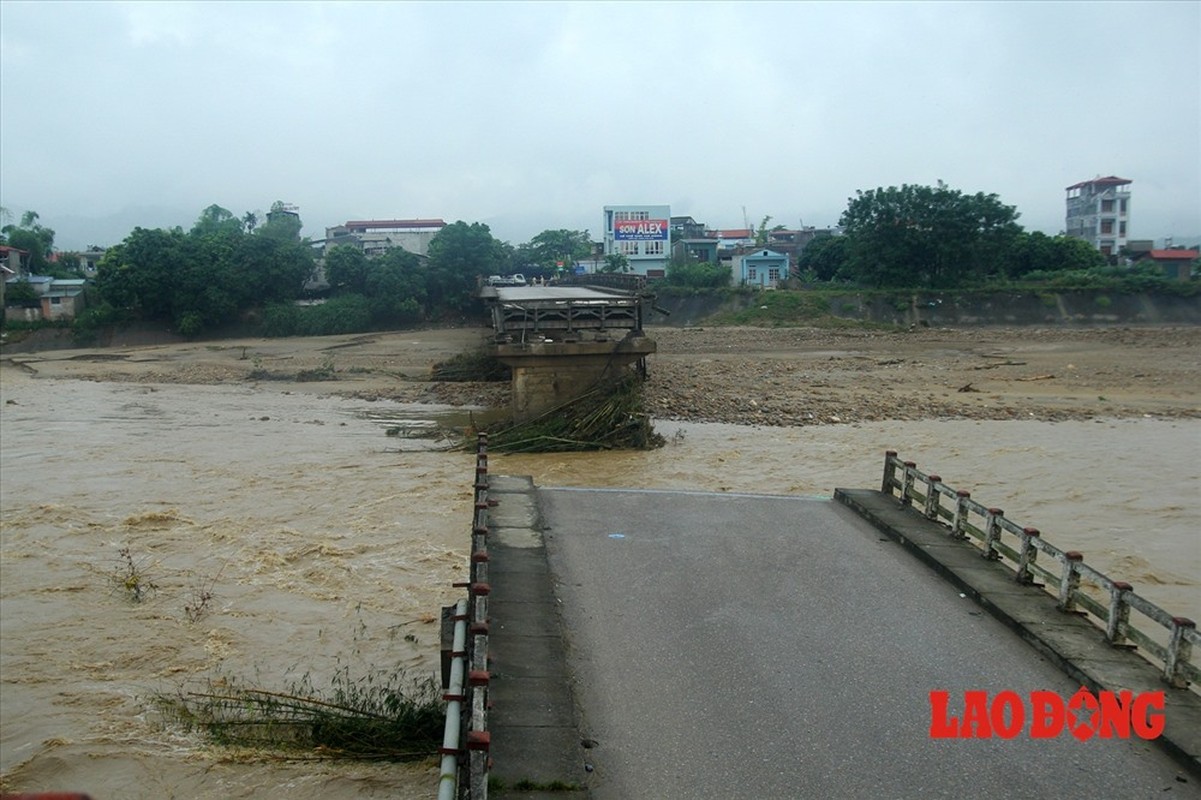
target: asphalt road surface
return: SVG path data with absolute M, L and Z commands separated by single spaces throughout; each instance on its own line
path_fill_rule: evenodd
M 596 741 L 589 751 L 592 795 L 603 800 L 652 798 L 1128 798 L 1201 797 L 1196 783 L 1152 743 L 1136 739 L 1032 739 L 1026 731 L 1013 739 L 931 739 L 931 690 L 948 690 L 961 708 L 963 691 L 1054 691 L 1066 699 L 1079 688 L 1015 635 L 849 510 L 825 499 L 569 489 L 539 489 L 549 558 L 563 610 L 568 656 L 585 737 Z

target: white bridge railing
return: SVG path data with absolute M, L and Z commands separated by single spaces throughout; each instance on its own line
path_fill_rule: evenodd
M 444 699 L 447 706 L 438 795 L 439 800 L 486 800 L 488 791 L 490 736 L 488 721 L 490 674 L 488 670 L 489 635 L 488 600 L 491 589 L 488 576 L 489 557 L 486 542 L 488 531 L 488 510 L 493 504 L 488 495 L 487 435 L 479 433 L 477 445 L 469 581 L 453 585 L 467 590 L 467 597 L 443 612 Z
M 1101 627 L 1108 642 L 1115 647 L 1137 648 L 1138 652 L 1162 670 L 1164 678 L 1173 688 L 1198 690 L 1201 680 L 1201 670 L 1193 663 L 1194 653 L 1201 653 L 1201 636 L 1193 620 L 1171 614 L 1135 592 L 1131 584 L 1113 579 L 1085 563 L 1081 552 L 1063 551 L 1043 539 L 1038 529 L 1019 525 L 1005 517 L 1002 509 L 985 506 L 971 499 L 969 492 L 948 487 L 937 474 L 923 474 L 912 461 L 901 461 L 894 451 L 886 451 L 882 489 L 883 493 L 898 496 L 901 505 L 917 508 L 928 519 L 946 526 L 951 538 L 970 542 L 989 560 L 1005 562 L 1014 569 L 1015 582 L 1042 587 L 1057 598 L 1059 610 L 1084 615 Z

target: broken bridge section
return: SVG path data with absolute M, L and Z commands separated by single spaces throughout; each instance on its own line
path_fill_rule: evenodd
M 515 287 L 486 287 L 480 294 L 490 308 L 495 334 L 490 353 L 512 370 L 512 409 L 515 421 L 527 421 L 575 399 L 602 383 L 621 380 L 635 365 L 645 374 L 645 358 L 656 351 L 656 343 L 644 335 L 642 327 L 645 296 L 636 288 L 626 289 L 575 285 Z

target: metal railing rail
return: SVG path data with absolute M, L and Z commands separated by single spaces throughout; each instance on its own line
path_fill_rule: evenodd
M 1085 563 L 1081 552 L 1061 550 L 1045 540 L 1037 528 L 1021 526 L 1006 518 L 1002 509 L 985 506 L 971 499 L 970 492 L 946 486 L 939 475 L 922 473 L 913 461 L 902 461 L 895 451 L 886 451 L 882 492 L 892 497 L 896 492 L 902 506 L 915 507 L 928 519 L 947 527 L 951 538 L 970 542 L 988 560 L 1007 562 L 1013 569 L 1017 583 L 1042 587 L 1055 597 L 1060 611 L 1083 615 L 1099 626 L 1112 646 L 1134 649 L 1163 672 L 1163 677 L 1172 688 L 1199 690 L 1201 671 L 1194 661 L 1195 653 L 1201 653 L 1201 636 L 1193 619 L 1175 616 L 1135 592 L 1131 584 L 1114 579 Z M 1146 627 L 1148 620 L 1166 632 L 1166 643 L 1162 643 L 1130 621 L 1132 612 L 1137 612 L 1140 626 Z M 1082 590 L 1082 585 L 1093 586 L 1106 602 L 1094 598 Z M 1055 564 L 1046 566 L 1038 560 L 1040 553 Z
M 467 597 L 456 605 L 453 615 L 454 631 L 449 678 L 443 698 L 447 701 L 447 712 L 438 800 L 486 800 L 488 787 L 490 736 L 488 721 L 490 675 L 488 669 L 489 628 L 488 623 L 488 598 L 491 589 L 488 579 L 488 509 L 495 504 L 488 497 L 487 434 L 479 434 L 476 456 L 469 581 L 453 586 L 467 589 Z

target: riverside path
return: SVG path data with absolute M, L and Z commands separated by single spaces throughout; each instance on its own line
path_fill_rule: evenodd
M 1066 733 L 1055 738 L 932 739 L 930 691 L 946 690 L 961 700 L 967 690 L 1030 692 L 1047 689 L 1067 699 L 1080 687 L 1010 630 L 854 512 L 828 498 L 549 488 L 535 489 L 527 480 L 506 478 L 494 483 L 495 512 L 491 532 L 492 773 L 496 797 L 558 796 L 546 787 L 578 786 L 593 798 L 1100 798 L 1201 797 L 1196 778 L 1153 743 L 1136 738 L 1079 741 Z

